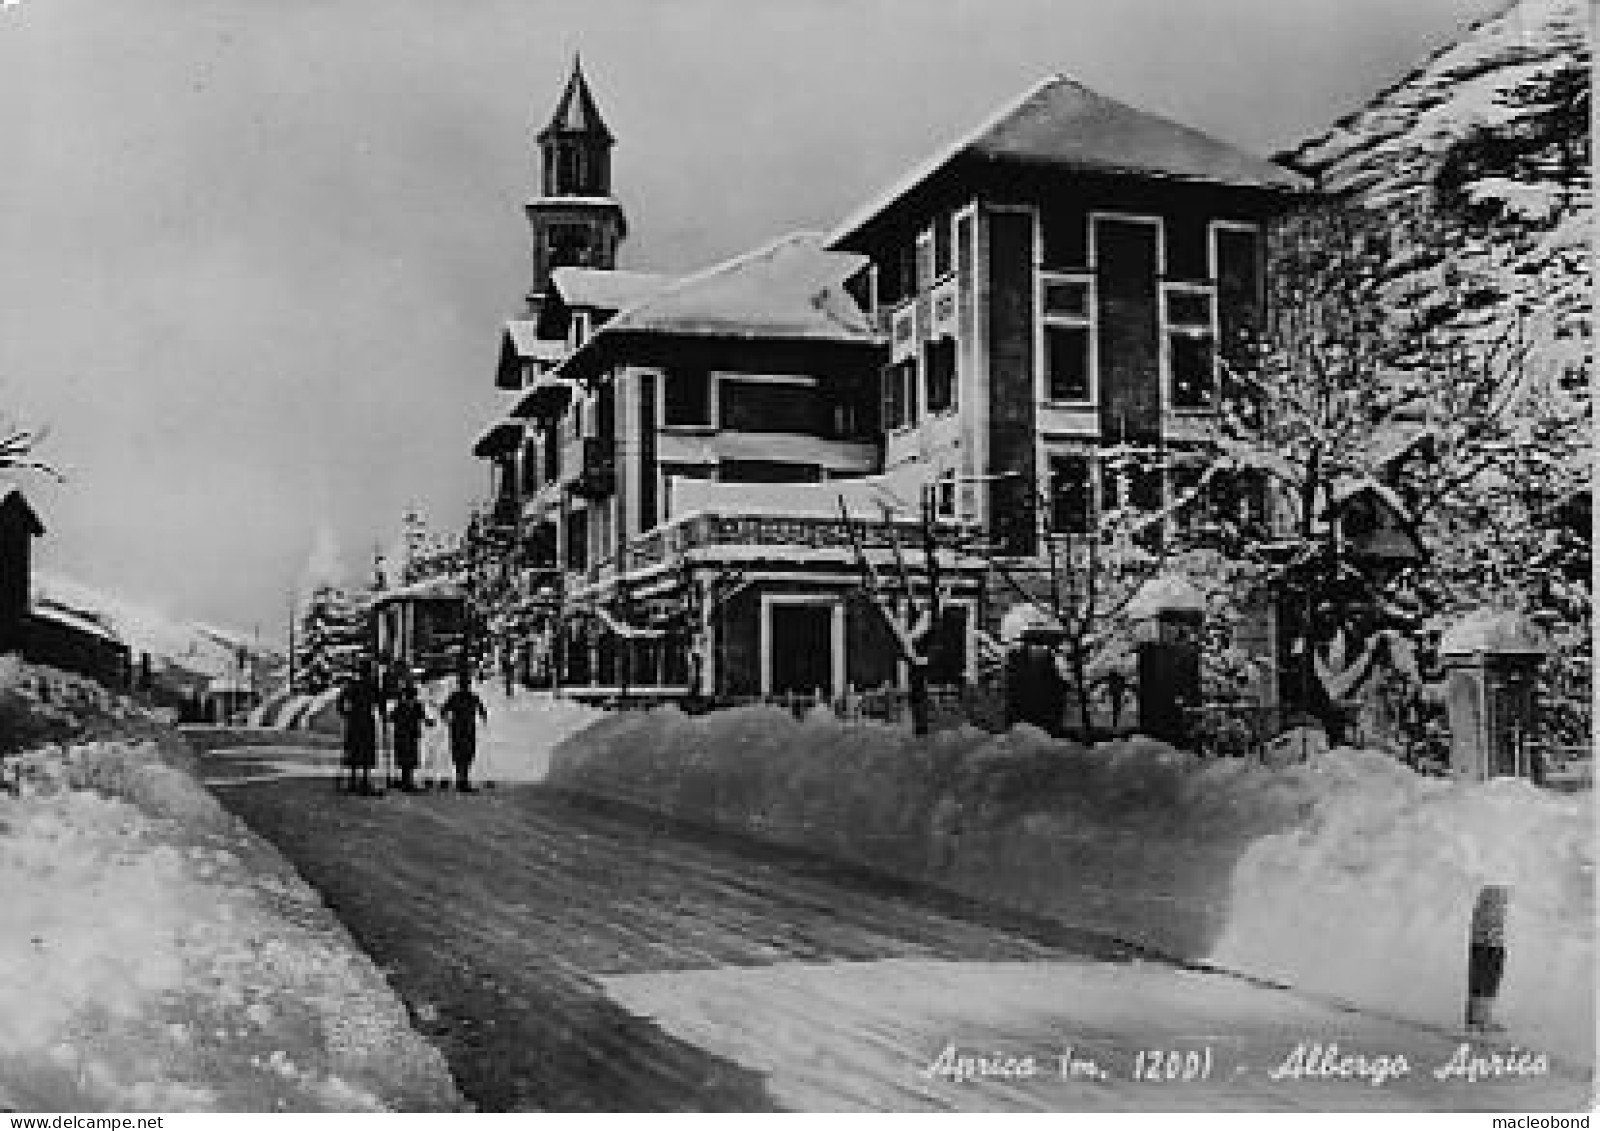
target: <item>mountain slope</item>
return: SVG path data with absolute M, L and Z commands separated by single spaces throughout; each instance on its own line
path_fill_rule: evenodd
M 1442 314 L 1465 339 L 1485 342 L 1520 333 L 1534 345 L 1530 359 L 1568 389 L 1587 386 L 1592 347 L 1590 240 L 1592 205 L 1589 123 L 1591 48 L 1588 4 L 1581 0 L 1523 0 L 1475 26 L 1462 38 L 1286 158 L 1294 167 L 1317 178 L 1321 186 L 1383 213 L 1399 228 L 1438 225 L 1430 241 L 1418 241 L 1388 264 L 1389 292 L 1396 302 L 1436 303 L 1446 281 L 1465 280 L 1473 301 Z

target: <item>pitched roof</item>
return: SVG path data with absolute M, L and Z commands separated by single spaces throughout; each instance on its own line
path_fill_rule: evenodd
M 521 369 L 523 361 L 533 361 L 554 364 L 565 354 L 565 342 L 538 338 L 537 323 L 531 320 L 514 319 L 506 322 L 502 332 L 500 353 L 496 368 L 496 387 L 503 389 L 518 389 L 522 382 Z
M 1105 173 L 1160 178 L 1281 191 L 1307 191 L 1311 182 L 1300 175 L 1196 130 L 1099 94 L 1062 75 L 1052 75 L 1008 103 L 976 127 L 913 168 L 892 187 L 846 219 L 828 239 L 829 246 L 837 246 L 913 189 L 962 156 Z
M 863 256 L 824 249 L 819 233 L 803 232 L 784 236 L 760 248 L 683 279 L 617 315 L 590 340 L 594 341 L 624 333 L 661 333 L 744 338 L 782 338 L 869 344 L 878 341 L 873 325 L 842 285 L 864 262 Z
M 552 133 L 583 133 L 597 135 L 609 142 L 615 140 L 603 120 L 582 71 L 580 59 L 575 56 L 572 71 L 562 95 L 550 120 L 538 136 L 540 141 Z
M 602 310 L 617 311 L 632 307 L 659 293 L 676 281 L 674 277 L 661 274 L 568 266 L 556 268 L 551 274 L 551 287 L 569 307 L 585 307 Z

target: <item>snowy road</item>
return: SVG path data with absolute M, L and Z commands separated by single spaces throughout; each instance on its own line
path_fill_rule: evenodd
M 478 793 L 342 798 L 323 775 L 330 751 L 216 754 L 211 779 L 222 800 L 283 850 L 387 972 L 422 1030 L 445 1052 L 463 1093 L 484 1109 L 645 1110 L 844 1110 L 1397 1109 L 1562 1110 L 1586 1103 L 1588 1079 L 1557 1063 L 1544 1075 L 1475 1081 L 1438 1074 L 1459 1047 L 1454 1037 L 1354 1014 L 1230 978 L 1139 960 L 1117 944 L 852 872 L 822 861 L 690 830 L 525 786 Z M 1314 1078 L 1332 1044 L 1340 1060 L 1349 1078 Z M 1308 1052 L 1312 1074 L 1285 1072 L 1298 1045 Z

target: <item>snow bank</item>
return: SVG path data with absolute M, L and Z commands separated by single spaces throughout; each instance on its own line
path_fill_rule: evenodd
M 1512 888 L 1507 920 L 1507 963 L 1499 999 L 1499 1017 L 1520 1039 L 1591 1062 L 1594 1054 L 1595 942 L 1593 794 L 1554 794 L 1517 779 L 1465 785 L 1418 777 L 1398 765 L 1372 763 L 1346 788 L 1329 792 L 1305 826 L 1252 843 L 1234 871 L 1229 922 L 1212 955 L 1216 962 L 1406 1016 L 1454 1024 L 1463 1012 L 1469 916 L 1480 887 L 1491 882 Z
M 862 863 L 1107 933 L 1186 960 L 1207 961 L 1341 998 L 1363 1007 L 1443 1026 L 1458 1023 L 1464 993 L 1466 926 L 1479 883 L 1498 876 L 1515 885 L 1502 1013 L 1515 1034 L 1578 1058 L 1592 1053 L 1594 933 L 1589 795 L 1554 797 L 1517 783 L 1461 784 L 1424 779 L 1378 752 L 1321 749 L 1301 764 L 1262 766 L 1234 759 L 1205 760 L 1145 738 L 1082 748 L 1024 726 L 998 737 L 967 728 L 918 739 L 897 728 L 840 723 L 824 712 L 799 720 L 777 708 L 751 707 L 690 718 L 671 708 L 605 717 L 556 749 L 549 782 Z
M 450 1109 L 461 1105 L 441 1055 L 411 1030 L 403 1006 L 315 894 L 271 849 L 235 820 L 185 772 L 181 744 L 100 740 L 26 752 L 13 761 L 15 792 L 0 793 L 0 1054 L 0 1098 L 19 1110 L 345 1110 Z

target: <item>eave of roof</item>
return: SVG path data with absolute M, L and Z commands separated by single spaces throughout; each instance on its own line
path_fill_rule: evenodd
M 886 190 L 849 215 L 830 234 L 825 245 L 837 249 L 907 195 L 961 157 L 974 156 L 995 161 L 1046 166 L 1077 171 L 1212 184 L 1274 192 L 1305 192 L 1313 187 L 1309 179 L 1195 129 L 1103 96 L 1062 75 L 1050 75 L 1002 106 L 976 126 L 914 166 Z

